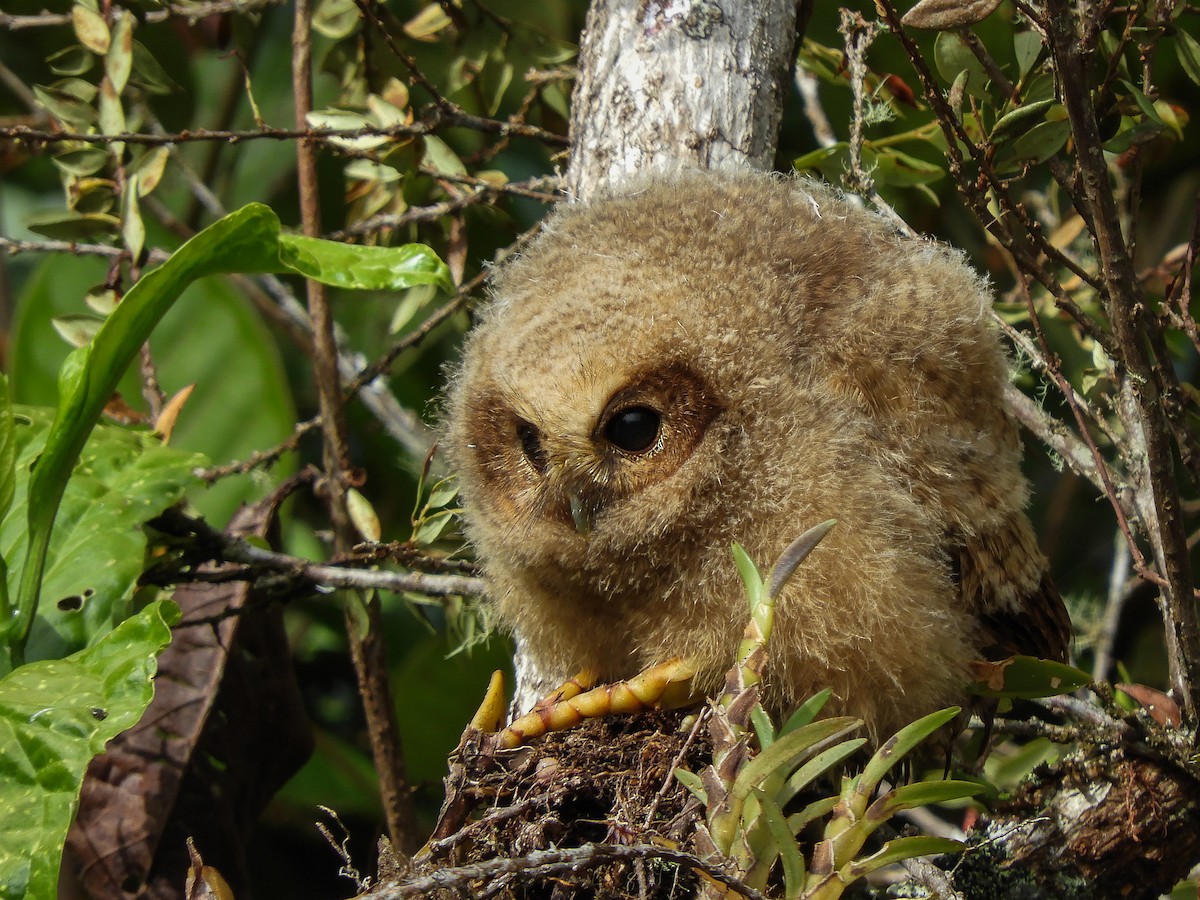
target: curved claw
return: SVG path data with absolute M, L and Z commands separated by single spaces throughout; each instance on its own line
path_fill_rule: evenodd
M 575 726 L 584 720 L 614 713 L 631 713 L 654 707 L 669 708 L 684 705 L 693 698 L 692 682 L 697 670 L 695 661 L 687 659 L 675 659 L 649 668 L 629 680 L 606 685 L 550 703 L 541 702 L 529 713 L 519 718 L 496 735 L 496 746 L 505 749 L 511 749 L 534 737 Z M 562 687 L 552 698 L 562 692 Z
M 473 728 L 485 733 L 496 732 L 504 721 L 506 712 L 505 687 L 505 679 L 502 671 L 496 670 L 492 675 L 484 697 L 480 705 L 470 721 L 469 728 Z

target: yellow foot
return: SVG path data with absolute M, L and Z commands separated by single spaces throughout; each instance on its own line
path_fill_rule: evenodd
M 550 732 L 570 728 L 584 720 L 614 713 L 630 713 L 652 708 L 668 708 L 685 705 L 693 698 L 692 681 L 696 673 L 694 660 L 675 659 L 646 669 L 631 679 L 606 685 L 590 690 L 584 690 L 584 686 L 591 683 L 584 672 L 537 704 L 531 712 L 519 718 L 496 735 L 495 742 L 498 747 L 508 749 L 518 746 L 529 739 Z

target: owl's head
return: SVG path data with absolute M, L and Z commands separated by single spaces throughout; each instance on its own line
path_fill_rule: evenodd
M 700 532 L 727 557 L 729 535 L 738 535 L 735 518 L 756 504 L 752 492 L 771 493 L 754 453 L 763 442 L 756 417 L 782 395 L 795 395 L 799 381 L 794 361 L 803 349 L 805 304 L 797 302 L 796 258 L 822 254 L 822 233 L 837 222 L 820 223 L 812 190 L 787 190 L 761 176 L 715 178 L 699 174 L 627 186 L 615 196 L 559 207 L 527 251 L 501 267 L 449 391 L 444 447 L 461 478 L 468 532 L 490 572 L 521 569 L 544 582 L 580 572 L 602 592 L 620 578 L 627 585 L 674 566 L 680 544 Z M 829 258 L 805 277 L 841 279 L 841 268 Z M 619 575 L 604 569 L 602 560 L 622 562 Z M 789 247 L 772 246 L 766 235 L 783 235 Z M 740 478 L 742 467 L 759 473 L 752 479 Z M 765 194 L 773 208 L 766 210 L 756 198 Z M 761 223 L 747 217 L 761 212 L 769 220 Z

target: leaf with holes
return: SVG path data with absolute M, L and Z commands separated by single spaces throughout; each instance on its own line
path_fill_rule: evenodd
M 29 663 L 0 679 L 0 805 L 6 826 L 0 830 L 0 897 L 55 897 L 64 838 L 75 813 L 84 773 L 92 757 L 101 752 L 108 741 L 137 722 L 152 698 L 157 654 L 170 642 L 170 626 L 179 616 L 173 603 L 156 602 L 87 648 L 64 659 Z

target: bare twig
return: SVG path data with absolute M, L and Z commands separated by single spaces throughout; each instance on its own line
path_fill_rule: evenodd
M 201 554 L 212 561 L 244 565 L 246 569 L 225 580 L 250 580 L 268 573 L 281 573 L 297 583 L 317 588 L 341 588 L 421 593 L 431 596 L 479 596 L 485 587 L 483 579 L 463 575 L 365 570 L 353 567 L 365 564 L 364 560 L 352 559 L 336 564 L 323 564 L 257 546 L 213 528 L 202 519 L 188 516 L 176 510 L 170 510 L 154 520 L 151 525 L 164 533 L 177 537 L 195 537 Z M 189 561 L 198 563 L 201 556 L 194 556 Z M 181 577 L 177 583 L 194 579 Z
M 172 18 L 178 18 L 193 23 L 212 16 L 230 13 L 244 13 L 276 5 L 281 5 L 285 0 L 218 0 L 216 2 L 169 5 L 164 8 L 143 12 L 138 16 L 143 22 L 150 23 L 162 22 Z M 72 15 L 45 12 L 31 15 L 16 15 L 0 12 L 0 28 L 15 31 L 38 27 L 69 26 L 72 22 Z
M 1113 662 L 1113 654 L 1122 612 L 1130 595 L 1128 585 L 1131 557 L 1129 546 L 1119 531 L 1114 540 L 1114 549 L 1105 608 L 1093 651 L 1093 678 L 1097 681 L 1107 681 Z
M 121 143 L 154 146 L 205 141 L 216 141 L 234 144 L 250 140 L 295 140 L 304 139 L 328 143 L 329 139 L 351 139 L 361 137 L 406 137 L 427 135 L 446 127 L 462 127 L 482 132 L 531 138 L 553 146 L 567 146 L 567 140 L 564 136 L 527 124 L 497 120 L 465 113 L 437 110 L 427 119 L 409 124 L 384 127 L 366 126 L 354 129 L 316 128 L 299 124 L 294 128 L 265 128 L 234 130 L 195 129 L 164 135 L 141 132 L 124 132 L 109 134 L 43 130 L 20 125 L 0 128 L 0 137 L 37 144 L 54 144 L 72 142 L 103 145 Z M 335 143 L 333 150 L 340 150 Z
M 24 253 L 65 253 L 78 256 L 100 256 L 116 260 L 127 260 L 131 257 L 127 249 L 113 245 L 55 240 L 23 241 L 0 236 L 0 251 L 13 255 Z M 145 265 L 158 264 L 169 258 L 169 252 L 157 248 L 150 251 L 145 260 Z
M 382 886 L 359 896 L 356 900 L 384 900 L 425 895 L 440 890 L 452 889 L 468 894 L 472 884 L 511 876 L 523 881 L 549 877 L 615 861 L 646 859 L 659 859 L 700 871 L 748 900 L 766 900 L 763 894 L 743 884 L 720 867 L 683 851 L 646 844 L 622 845 L 589 843 L 577 848 L 539 850 L 517 858 L 494 858 L 463 866 L 442 868 L 429 874 Z

